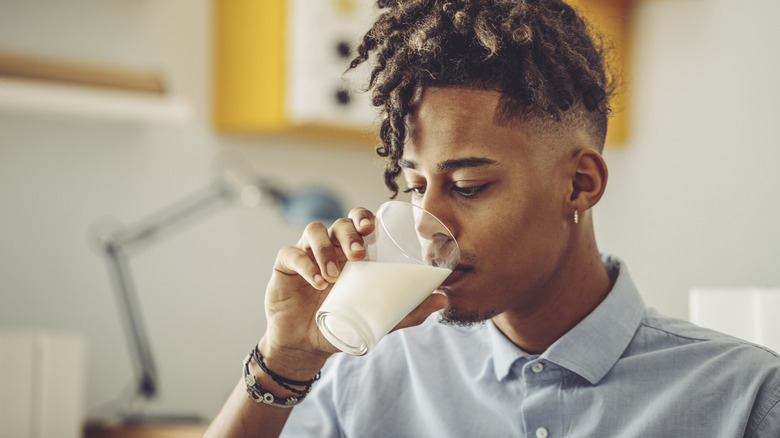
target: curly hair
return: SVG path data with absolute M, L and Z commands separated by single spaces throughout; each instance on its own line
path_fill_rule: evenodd
M 561 0 L 378 0 L 377 4 L 383 12 L 363 38 L 350 65 L 350 70 L 369 60 L 373 61 L 368 88 L 372 91 L 372 105 L 380 107 L 382 120 L 379 131 L 381 145 L 376 150 L 379 155 L 388 159 L 384 173 L 385 183 L 395 197 L 398 192 L 397 178 L 401 171 L 399 164 L 407 133 L 406 118 L 412 112 L 416 93 L 425 86 L 449 86 L 494 89 L 502 93 L 496 117 L 507 122 L 540 118 L 571 122 L 573 113 L 575 123 L 589 128 L 599 149 L 603 146 L 606 130 L 610 91 L 601 48 L 592 37 L 587 25 L 571 6 Z

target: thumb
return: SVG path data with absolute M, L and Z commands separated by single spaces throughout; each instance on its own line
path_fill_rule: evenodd
M 446 296 L 440 293 L 432 293 L 396 326 L 393 330 L 419 325 L 430 315 L 435 312 L 442 309 L 446 306 L 447 302 Z

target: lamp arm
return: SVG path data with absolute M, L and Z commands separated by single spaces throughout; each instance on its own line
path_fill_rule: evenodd
M 232 188 L 226 181 L 217 181 L 209 186 L 154 214 L 134 226 L 116 230 L 103 241 L 102 249 L 107 261 L 120 313 L 131 350 L 131 354 L 138 378 L 136 391 L 147 399 L 154 397 L 157 391 L 157 373 L 129 263 L 129 255 L 138 250 L 143 244 L 147 244 L 181 227 L 184 223 L 224 202 L 233 199 L 234 193 Z
M 157 391 L 157 373 L 147 334 L 145 328 L 129 264 L 126 256 L 121 247 L 107 242 L 105 249 L 108 264 L 120 313 L 131 350 L 131 355 L 138 378 L 136 391 L 148 399 L 154 397 Z
M 179 228 L 183 222 L 192 220 L 196 215 L 205 213 L 205 211 L 223 202 L 232 200 L 234 196 L 233 188 L 226 181 L 217 181 L 203 189 L 151 215 L 134 226 L 117 230 L 110 238 L 124 250 L 131 250 L 160 237 Z

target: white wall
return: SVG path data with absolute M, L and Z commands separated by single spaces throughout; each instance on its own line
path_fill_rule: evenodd
M 775 24 L 780 17 L 780 3 L 773 0 L 647 0 L 638 2 L 636 11 L 632 92 L 633 141 L 621 148 L 610 148 L 605 154 L 611 173 L 605 197 L 595 212 L 600 247 L 624 257 L 648 304 L 674 316 L 687 317 L 687 291 L 694 286 L 780 286 L 780 235 L 777 225 L 780 214 L 780 198 L 774 189 L 780 185 L 780 173 L 776 169 L 780 151 L 776 133 L 780 96 L 780 59 L 776 56 L 780 32 Z
M 87 230 L 95 220 L 109 214 L 129 224 L 209 183 L 210 160 L 219 148 L 230 147 L 247 155 L 256 168 L 293 186 L 317 181 L 338 191 L 348 205 L 377 205 L 386 196 L 372 148 L 262 136 L 238 138 L 217 137 L 208 127 L 210 40 L 209 1 L 4 0 L 0 6 L 0 47 L 164 70 L 176 92 L 192 101 L 197 121 L 185 127 L 152 127 L 0 112 L 0 327 L 80 329 L 89 345 L 87 410 L 99 416 L 132 376 L 129 359 L 104 263 L 87 245 Z M 638 0 L 632 89 L 634 130 L 630 144 L 606 151 L 611 173 L 608 191 L 595 214 L 601 249 L 623 256 L 648 303 L 672 315 L 686 317 L 686 291 L 693 285 L 778 285 L 780 201 L 773 189 L 780 185 L 780 175 L 770 170 L 780 157 L 773 140 L 780 65 L 774 56 L 780 32 L 770 24 L 780 19 L 780 5 L 773 0 Z M 133 258 L 133 267 L 161 378 L 161 394 L 154 410 L 214 415 L 239 376 L 239 361 L 264 330 L 262 296 L 277 249 L 296 240 L 301 226 L 286 224 L 270 209 L 245 210 L 238 207 L 221 212 Z

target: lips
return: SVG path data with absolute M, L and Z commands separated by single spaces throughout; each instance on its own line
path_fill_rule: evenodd
M 440 287 L 448 287 L 453 285 L 461 281 L 464 276 L 472 269 L 471 267 L 459 265 L 445 280 Z

